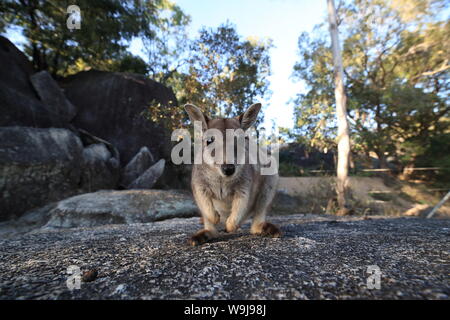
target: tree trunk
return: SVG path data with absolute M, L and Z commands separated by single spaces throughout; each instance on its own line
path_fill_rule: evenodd
M 386 156 L 383 154 L 379 157 L 380 165 L 380 169 L 389 169 L 389 168 Z M 388 172 L 387 170 L 386 172 Z
M 338 126 L 338 134 L 337 138 L 338 150 L 337 177 L 337 197 L 339 209 L 338 211 L 338 215 L 343 215 L 348 214 L 349 211 L 347 207 L 347 194 L 348 174 L 350 147 L 350 142 L 346 106 L 346 98 L 343 81 L 343 67 L 340 49 L 338 31 L 336 12 L 334 0 L 327 0 L 328 8 L 328 12 L 334 64 L 335 89 L 336 107 L 336 111 Z

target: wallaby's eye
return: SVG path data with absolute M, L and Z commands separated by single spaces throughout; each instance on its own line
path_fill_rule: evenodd
M 206 141 L 207 145 L 210 145 L 213 141 L 214 143 L 214 137 L 212 136 L 213 137 L 209 137 Z

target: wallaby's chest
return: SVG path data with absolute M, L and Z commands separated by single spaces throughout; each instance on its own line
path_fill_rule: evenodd
M 215 210 L 220 216 L 222 221 L 226 221 L 227 217 L 231 214 L 231 211 L 233 199 L 233 194 L 229 186 L 217 184 L 211 189 L 212 193 L 211 199 Z
M 215 180 L 217 181 L 212 181 L 209 183 L 209 187 L 211 194 L 211 195 L 214 200 L 223 201 L 231 201 L 234 191 L 232 185 L 224 182 L 225 181 Z
M 231 214 L 232 205 L 232 201 L 231 200 L 227 201 L 212 199 L 212 201 L 214 208 L 221 218 L 221 221 L 226 221 L 227 217 Z

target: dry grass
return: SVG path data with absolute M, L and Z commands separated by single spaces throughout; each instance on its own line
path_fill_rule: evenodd
M 440 193 L 432 192 L 427 189 L 426 185 L 420 184 L 414 184 L 398 180 L 392 178 L 384 179 L 377 177 L 350 177 L 349 182 L 349 205 L 353 214 L 364 215 L 416 216 L 425 216 L 440 200 L 444 196 Z M 279 189 L 285 195 L 297 200 L 297 205 L 293 205 L 291 209 L 298 213 L 336 213 L 335 181 L 333 177 L 282 177 L 280 180 Z M 437 213 L 437 216 L 441 216 L 450 217 L 450 204 L 444 204 Z

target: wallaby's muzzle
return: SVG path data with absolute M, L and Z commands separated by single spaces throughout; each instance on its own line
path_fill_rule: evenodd
M 233 175 L 235 171 L 235 165 L 231 164 L 223 164 L 221 167 L 221 169 L 224 175 L 229 176 Z

